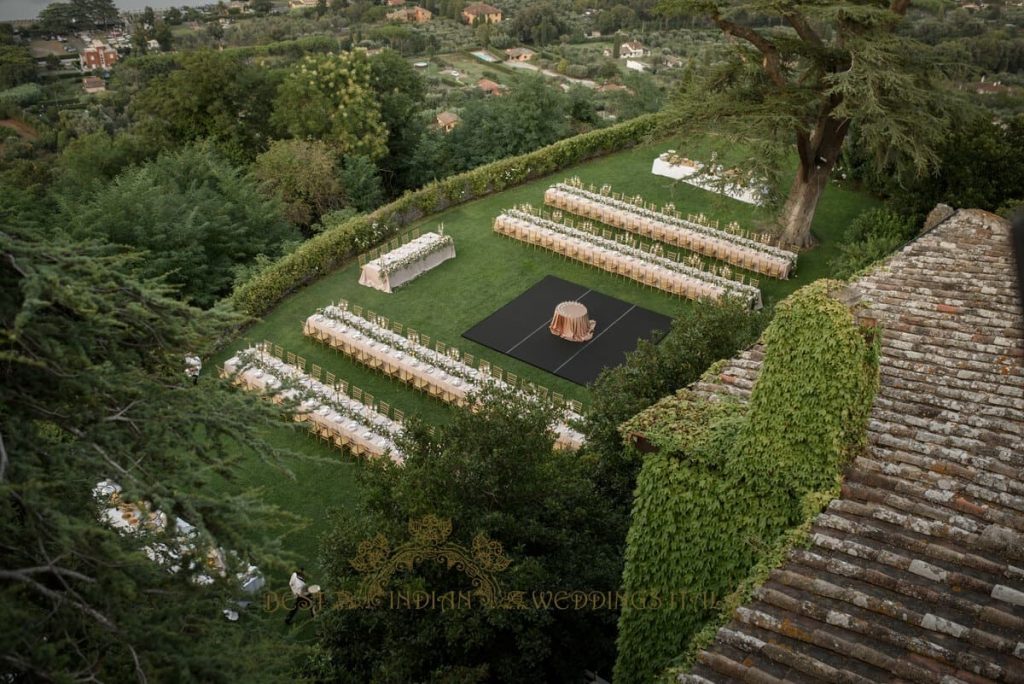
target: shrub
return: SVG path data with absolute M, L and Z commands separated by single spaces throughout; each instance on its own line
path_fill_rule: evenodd
M 649 682 L 683 651 L 690 638 L 716 613 L 716 603 L 735 589 L 765 555 L 774 551 L 780 537 L 818 511 L 807 509 L 808 496 L 834 489 L 843 463 L 864 444 L 868 416 L 878 383 L 878 345 L 873 332 L 859 328 L 847 308 L 828 294 L 837 281 L 819 281 L 796 292 L 778 306 L 776 316 L 763 335 L 767 352 L 748 404 L 725 400 L 711 402 L 686 392 L 653 408 L 624 429 L 640 431 L 660 450 L 647 457 L 638 478 L 631 530 L 628 535 L 623 583 L 626 594 L 644 592 L 659 597 L 659 605 L 636 610 L 627 602 L 620 617 L 618 651 L 614 682 Z
M 835 278 L 847 278 L 890 254 L 914 236 L 916 230 L 913 219 L 902 216 L 887 208 L 878 208 L 861 212 L 845 231 L 839 255 L 830 264 Z
M 43 89 L 38 83 L 25 83 L 6 90 L 0 91 L 0 103 L 19 105 L 29 105 L 39 101 L 43 94 Z
M 487 195 L 547 174 L 583 160 L 622 149 L 656 134 L 661 130 L 662 120 L 657 114 L 634 119 L 619 125 L 597 130 L 562 140 L 533 152 L 501 160 L 446 179 L 428 184 L 419 190 L 407 193 L 369 214 L 360 215 L 334 225 L 325 225 L 324 231 L 301 245 L 298 249 L 276 261 L 236 289 L 231 298 L 235 307 L 253 317 L 263 314 L 294 289 L 334 269 L 357 252 L 391 238 L 400 228 L 428 215 L 458 204 Z

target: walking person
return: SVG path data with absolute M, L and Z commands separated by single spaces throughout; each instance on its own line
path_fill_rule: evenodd
M 193 385 L 197 385 L 202 366 L 201 360 L 198 356 L 192 355 L 185 356 L 185 371 L 187 376 L 192 379 Z
M 303 568 L 298 568 L 291 576 L 289 582 L 289 586 L 295 600 L 295 602 L 285 619 L 285 624 L 289 626 L 300 609 L 309 608 L 313 617 L 315 617 L 315 606 L 313 593 L 307 584 Z

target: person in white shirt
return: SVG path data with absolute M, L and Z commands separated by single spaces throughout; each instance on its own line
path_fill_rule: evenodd
M 299 610 L 307 607 L 311 610 L 311 614 L 315 615 L 315 607 L 305 579 L 303 568 L 298 568 L 291 576 L 288 584 L 295 599 L 295 603 L 287 615 L 285 621 L 289 626 Z
M 199 376 L 201 371 L 202 365 L 201 359 L 197 356 L 193 355 L 189 355 L 185 357 L 185 371 L 187 376 L 192 379 L 194 385 L 198 383 Z

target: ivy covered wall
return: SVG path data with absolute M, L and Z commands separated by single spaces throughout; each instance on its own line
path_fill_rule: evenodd
M 878 384 L 878 350 L 875 331 L 858 327 L 846 307 L 828 294 L 842 283 L 820 281 L 799 290 L 778 306 L 775 317 L 763 335 L 766 354 L 748 403 L 731 400 L 709 402 L 684 391 L 671 400 L 662 401 L 623 430 L 643 433 L 659 450 L 647 457 L 638 478 L 631 525 L 627 540 L 623 590 L 630 596 L 648 596 L 646 601 L 626 601 L 619 622 L 618 655 L 614 676 L 616 683 L 650 682 L 681 654 L 702 625 L 721 611 L 720 602 L 730 595 L 787 530 L 806 521 L 809 513 L 806 502 L 814 493 L 833 489 L 842 465 L 863 446 L 869 412 Z

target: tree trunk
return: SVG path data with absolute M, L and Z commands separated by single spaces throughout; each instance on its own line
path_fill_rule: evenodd
M 783 245 L 798 249 L 808 248 L 812 245 L 811 226 L 819 199 L 825 188 L 834 164 L 828 164 L 813 168 L 806 172 L 801 168 L 795 177 L 780 217 L 780 223 L 782 227 L 781 241 Z
M 823 106 L 814 130 L 811 135 L 801 132 L 797 132 L 797 147 L 800 164 L 779 219 L 782 230 L 781 243 L 796 249 L 809 248 L 812 244 L 811 227 L 817 205 L 837 161 L 848 129 L 849 121 L 833 119 L 830 114 L 838 102 L 831 100 Z

